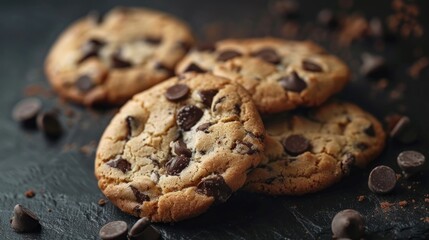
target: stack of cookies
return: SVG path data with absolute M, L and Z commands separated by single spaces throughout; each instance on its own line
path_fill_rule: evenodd
M 95 162 L 95 172 L 100 188 L 110 201 L 125 212 L 140 217 L 146 217 L 155 222 L 169 222 L 182 220 L 199 215 L 208 210 L 210 206 L 224 202 L 238 189 L 274 195 L 301 195 L 322 190 L 330 186 L 348 174 L 352 166 L 364 167 L 380 153 L 384 146 L 385 134 L 378 120 L 354 104 L 329 100 L 332 95 L 342 90 L 350 78 L 349 69 L 342 61 L 314 43 L 289 41 L 272 38 L 223 40 L 210 47 L 194 48 L 194 41 L 190 30 L 184 23 L 169 15 L 152 10 L 133 8 L 117 8 L 102 17 L 91 15 L 73 24 L 59 39 L 52 49 L 46 61 L 46 72 L 53 86 L 62 97 L 89 106 L 104 104 L 125 104 L 112 120 L 100 140 Z

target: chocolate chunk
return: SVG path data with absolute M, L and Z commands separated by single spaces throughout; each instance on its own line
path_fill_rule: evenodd
M 310 60 L 303 60 L 302 65 L 303 69 L 307 71 L 314 72 L 322 72 L 323 70 L 321 66 Z
M 328 9 L 322 9 L 318 14 L 317 19 L 320 25 L 330 29 L 334 29 L 338 27 L 339 23 L 337 16 L 334 14 L 332 10 Z
M 180 41 L 179 43 L 178 41 L 178 46 L 182 49 L 184 50 L 182 51 L 188 52 L 191 48 L 191 44 L 187 42 Z
M 286 19 L 294 19 L 298 17 L 299 15 L 299 3 L 295 0 L 283 0 L 281 1 L 277 1 L 274 6 L 274 11 L 283 18 Z
M 128 235 L 131 240 L 142 240 L 140 239 L 149 240 L 155 240 L 160 239 L 160 235 L 159 231 L 152 227 L 150 222 L 148 218 L 144 217 L 140 219 L 132 226 L 130 230 Z
M 128 227 L 126 222 L 122 221 L 114 221 L 108 223 L 101 228 L 99 232 L 99 237 L 103 240 L 125 240 L 127 239 L 127 235 Z
M 191 157 L 192 155 L 192 153 L 190 149 L 188 149 L 186 144 L 183 140 L 179 139 L 180 140 L 176 140 L 173 144 L 173 151 L 176 155 L 180 156 L 181 155 L 188 157 Z
M 231 188 L 228 186 L 224 179 L 221 175 L 214 175 L 208 177 L 204 179 L 197 185 L 197 189 L 196 192 L 207 196 L 214 197 L 215 201 L 218 202 L 224 202 L 231 196 L 232 192 Z
M 370 125 L 370 126 L 364 129 L 365 134 L 366 134 L 371 137 L 375 137 L 375 130 L 373 124 Z
M 281 62 L 281 58 L 273 48 L 264 48 L 260 50 L 251 54 L 251 56 L 260 58 L 261 59 L 269 63 L 276 65 L 280 63 Z
M 198 96 L 199 95 L 201 99 L 203 104 L 207 107 L 209 108 L 211 107 L 214 96 L 218 93 L 218 90 L 214 89 L 210 89 L 212 90 L 202 90 L 198 92 Z
M 360 69 L 361 74 L 362 74 L 367 77 L 374 78 L 381 77 L 385 75 L 387 71 L 387 66 L 384 58 L 380 56 L 373 55 L 368 53 L 364 53 L 363 55 L 362 53 L 362 59 L 363 63 Z
M 99 39 L 90 39 L 82 46 L 81 50 L 83 54 L 79 61 L 78 62 L 79 64 L 92 57 L 96 57 L 98 56 L 100 51 L 106 43 L 103 41 Z
M 132 66 L 131 62 L 130 62 L 126 60 L 121 57 L 120 52 L 116 52 L 116 53 L 112 55 L 111 59 L 112 63 L 112 67 L 115 68 L 121 69 L 124 68 L 128 68 Z
M 203 111 L 197 107 L 193 105 L 189 105 L 182 107 L 177 114 L 176 122 L 181 129 L 185 131 L 189 131 L 201 118 L 203 115 Z
M 190 63 L 192 64 L 189 64 L 183 72 L 190 72 L 203 73 L 208 72 L 195 63 Z
M 402 170 L 405 177 L 410 177 L 423 170 L 425 162 L 425 157 L 422 153 L 415 151 L 405 151 L 403 152 L 402 152 L 398 155 L 397 160 L 398 165 Z
M 242 56 L 242 54 L 236 51 L 232 50 L 226 50 L 224 51 L 223 51 L 218 55 L 217 60 L 218 61 L 224 62 L 234 58 Z
M 203 131 L 204 133 L 208 133 L 208 131 L 209 127 L 213 124 L 209 123 L 204 123 L 200 125 L 199 125 L 196 130 L 197 131 Z
M 26 208 L 21 205 L 17 204 L 14 208 L 13 212 L 13 216 L 11 220 L 11 226 L 15 232 L 22 233 L 36 232 L 40 231 L 41 227 L 40 222 L 38 218 L 33 212 Z
M 37 116 L 37 120 L 36 120 L 38 128 L 43 131 L 46 136 L 50 138 L 57 138 L 62 135 L 63 130 L 60 122 L 56 113 L 52 112 L 43 112 L 45 113 L 41 113 Z
M 358 212 L 352 209 L 347 209 L 339 212 L 335 215 L 332 221 L 331 226 L 332 231 L 334 239 L 360 239 L 364 236 L 365 232 L 365 221 L 362 215 Z
M 95 87 L 95 84 L 93 80 L 90 76 L 86 75 L 83 75 L 79 77 L 76 82 L 75 85 L 78 90 L 83 93 L 87 93 L 88 92 Z
M 183 84 L 175 84 L 167 89 L 164 95 L 165 95 L 166 98 L 171 101 L 178 101 L 183 99 L 187 96 L 190 91 L 189 87 L 187 85 Z
M 418 137 L 418 133 L 414 126 L 411 123 L 410 119 L 406 116 L 402 116 L 397 122 L 394 126 L 390 133 L 390 137 L 394 139 L 399 142 L 406 144 L 410 144 L 416 141 Z
M 298 74 L 295 71 L 290 74 L 290 75 L 283 77 L 278 80 L 279 84 L 286 90 L 294 92 L 298 92 L 298 93 L 302 91 L 307 88 L 307 83 L 301 78 L 300 78 Z
M 344 175 L 348 175 L 350 172 L 351 168 L 356 161 L 356 159 L 354 155 L 350 153 L 347 153 L 343 155 L 341 163 L 341 169 L 344 174 Z
M 305 138 L 305 137 L 301 135 L 295 134 L 296 135 L 291 135 L 282 141 L 282 144 L 284 148 L 287 153 L 293 156 L 296 156 L 305 152 L 309 150 L 311 147 L 309 140 Z
M 124 173 L 131 170 L 131 163 L 124 159 L 119 157 L 119 158 L 112 160 L 106 163 L 108 166 L 119 169 L 120 170 Z
M 131 185 L 130 186 L 130 187 L 138 203 L 142 204 L 145 201 L 150 201 L 150 200 L 149 196 L 148 196 L 140 191 L 135 187 Z
M 162 39 L 163 38 L 157 37 L 149 36 L 145 38 L 144 37 L 144 41 L 149 44 L 154 45 L 159 45 L 161 43 Z
M 126 118 L 127 128 L 127 139 L 129 139 L 133 136 L 133 132 L 134 132 L 138 129 L 139 123 L 137 119 L 135 117 L 131 116 L 127 116 Z
M 182 170 L 186 168 L 189 164 L 190 162 L 190 158 L 183 155 L 179 155 L 181 156 L 172 157 L 166 164 L 167 173 L 170 175 L 179 175 Z
M 14 107 L 12 112 L 12 116 L 14 120 L 22 124 L 23 126 L 28 127 L 35 127 L 36 123 L 36 118 L 42 109 L 42 103 L 39 99 L 35 98 L 26 98 L 17 103 Z
M 356 144 L 356 146 L 359 150 L 364 151 L 368 149 L 369 147 L 366 143 L 360 142 Z
M 382 166 L 377 167 L 372 170 L 369 176 L 368 181 L 368 186 L 371 191 L 375 193 L 379 193 L 382 194 L 387 193 L 393 190 L 396 184 L 397 179 L 394 170 L 387 166 Z
M 245 155 L 244 154 L 250 155 L 253 154 L 257 152 L 257 150 L 253 149 L 253 145 L 251 143 L 247 142 L 236 141 L 238 142 L 234 143 L 233 148 L 237 153 Z

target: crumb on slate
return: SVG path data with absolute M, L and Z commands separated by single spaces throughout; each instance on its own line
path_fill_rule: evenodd
M 429 58 L 425 57 L 423 57 L 419 59 L 409 68 L 408 72 L 410 76 L 414 78 L 418 78 L 420 77 L 420 73 L 427 67 L 429 66 Z
M 380 206 L 384 211 L 388 211 L 392 205 L 393 207 L 394 205 L 394 203 L 390 203 L 386 201 L 385 202 L 381 202 L 380 205 Z
M 358 202 L 361 202 L 365 200 L 365 196 L 363 195 L 361 195 L 357 197 Z
M 403 208 L 407 206 L 408 204 L 409 203 L 405 200 L 401 201 L 398 202 L 399 206 Z
M 96 141 L 93 141 L 89 142 L 90 143 L 84 145 L 80 148 L 80 152 L 88 156 L 89 156 L 95 152 L 96 148 L 96 143 L 97 145 Z
M 32 198 L 36 195 L 34 191 L 35 190 L 30 189 L 28 190 L 23 194 L 28 198 Z
M 104 199 L 99 199 L 98 204 L 99 206 L 103 206 L 106 205 L 107 201 Z

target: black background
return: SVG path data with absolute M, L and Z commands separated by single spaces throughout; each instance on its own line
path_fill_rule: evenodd
M 268 1 L 219 0 L 215 1 L 180 0 L 134 1 L 72 1 L 58 0 L 40 1 L 9 0 L 0 2 L 0 235 L 0 239 L 96 239 L 101 226 L 111 220 L 124 220 L 131 224 L 137 220 L 122 213 L 110 203 L 101 208 L 96 202 L 103 197 L 97 186 L 93 171 L 94 153 L 86 154 L 79 150 L 81 146 L 97 141 L 114 113 L 115 109 L 100 111 L 89 110 L 72 104 L 64 104 L 55 96 L 40 96 L 47 108 L 74 109 L 74 118 L 61 117 L 66 131 L 62 138 L 54 142 L 46 140 L 40 132 L 25 130 L 12 120 L 10 114 L 14 104 L 25 96 L 25 89 L 30 85 L 48 87 L 43 71 L 43 61 L 51 45 L 63 29 L 74 20 L 93 10 L 105 11 L 116 5 L 145 6 L 169 12 L 176 15 L 189 23 L 201 42 L 213 41 L 224 37 L 281 36 L 279 29 L 281 21 L 270 13 Z M 353 69 L 353 80 L 338 97 L 357 103 L 381 119 L 390 113 L 403 113 L 408 115 L 420 131 L 420 137 L 417 143 L 407 146 L 389 141 L 387 148 L 366 170 L 353 172 L 351 176 L 323 192 L 301 197 L 272 197 L 240 192 L 236 194 L 225 204 L 214 208 L 200 217 L 175 224 L 155 224 L 165 239 L 327 239 L 331 238 L 330 223 L 335 213 L 346 208 L 355 208 L 366 217 L 368 238 L 379 239 L 409 238 L 424 239 L 429 237 L 429 224 L 421 219 L 429 216 L 429 204 L 424 202 L 424 195 L 429 193 L 429 173 L 414 181 L 401 179 L 395 191 L 391 194 L 383 196 L 375 195 L 368 190 L 366 183 L 370 169 L 379 164 L 391 166 L 399 173 L 395 160 L 398 153 L 406 149 L 419 150 L 429 157 L 429 75 L 426 69 L 418 80 L 408 76 L 407 69 L 420 56 L 429 54 L 428 24 L 429 8 L 427 1 L 414 1 L 420 6 L 421 14 L 420 20 L 424 25 L 426 33 L 422 38 L 401 40 L 386 45 L 382 51 L 376 49 L 371 41 L 362 41 L 345 48 L 337 48 L 335 42 L 314 37 L 315 16 L 322 7 L 329 7 L 345 13 L 360 12 L 369 18 L 374 16 L 383 17 L 392 13 L 389 1 L 356 1 L 351 9 L 341 10 L 337 1 L 301 1 L 299 22 L 304 26 L 294 38 L 301 39 L 310 38 L 319 42 L 344 59 Z M 364 78 L 358 74 L 360 54 L 365 50 L 386 56 L 391 70 L 387 88 L 382 91 L 375 90 L 376 82 Z M 42 233 L 19 235 L 8 226 L 13 207 L 17 202 L 35 211 L 41 220 L 43 226 Z M 405 86 L 404 95 L 395 100 L 388 96 L 399 86 Z M 396 204 L 385 211 L 380 208 L 380 203 L 386 201 Z M 34 189 L 37 195 L 31 199 L 24 197 L 24 191 Z M 399 200 L 406 200 L 410 203 L 404 209 L 398 206 Z M 359 194 L 367 198 L 362 202 L 357 201 Z

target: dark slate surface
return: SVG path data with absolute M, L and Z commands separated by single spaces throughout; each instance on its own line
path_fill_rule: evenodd
M 80 147 L 98 139 L 116 110 L 92 111 L 74 105 L 62 104 L 55 95 L 42 97 L 46 110 L 58 106 L 74 109 L 76 115 L 72 118 L 61 118 L 67 131 L 60 140 L 52 142 L 45 139 L 40 132 L 24 130 L 11 120 L 10 113 L 13 105 L 24 96 L 24 89 L 29 85 L 48 86 L 43 73 L 43 62 L 49 48 L 57 36 L 70 22 L 94 9 L 104 11 L 118 4 L 147 6 L 173 13 L 190 23 L 202 42 L 225 37 L 279 35 L 279 23 L 268 11 L 268 1 L 198 1 L 194 0 L 122 1 L 72 1 L 56 0 L 40 1 L 8 0 L 0 2 L 0 109 L 1 113 L 0 120 L 0 239 L 96 239 L 100 227 L 108 221 L 121 219 L 133 224 L 136 219 L 122 213 L 111 204 L 101 207 L 96 203 L 102 197 L 93 174 L 93 153 L 85 154 L 80 151 Z M 239 192 L 225 204 L 214 208 L 198 218 L 174 224 L 156 224 L 165 239 L 327 239 L 331 237 L 330 222 L 336 212 L 346 208 L 353 208 L 363 213 L 366 218 L 368 238 L 377 239 L 429 239 L 429 224 L 421 219 L 429 216 L 429 203 L 424 202 L 425 194 L 429 194 L 429 173 L 414 181 L 400 180 L 394 193 L 383 196 L 374 195 L 367 188 L 366 181 L 371 168 L 380 164 L 389 165 L 399 172 L 395 159 L 400 151 L 406 149 L 420 150 L 429 158 L 429 95 L 429 71 L 425 71 L 419 79 L 412 79 L 406 73 L 407 69 L 416 60 L 415 49 L 420 48 L 423 55 L 429 56 L 428 34 L 424 38 L 399 41 L 389 45 L 380 53 L 387 56 L 392 69 L 388 90 L 376 92 L 373 88 L 374 84 L 358 75 L 359 56 L 364 51 L 377 52 L 371 43 L 363 42 L 338 50 L 333 42 L 316 39 L 342 57 L 353 67 L 353 80 L 339 98 L 356 102 L 380 118 L 391 112 L 401 112 L 409 115 L 420 131 L 420 142 L 407 146 L 390 142 L 382 155 L 366 170 L 353 172 L 350 177 L 323 192 L 302 197 L 272 197 Z M 43 229 L 41 233 L 18 235 L 9 228 L 9 220 L 13 206 L 19 202 L 36 212 L 42 220 Z M 390 1 L 357 1 L 352 11 L 364 12 L 366 16 L 384 16 L 390 13 Z M 318 9 L 324 6 L 338 6 L 336 1 L 308 1 L 301 1 L 300 22 L 306 22 L 311 27 Z M 405 96 L 395 101 L 389 99 L 389 93 L 400 83 L 406 84 Z M 429 10 L 428 1 L 417 1 L 421 6 L 422 15 L 420 19 L 425 25 L 427 33 Z M 305 27 L 296 38 L 315 37 Z M 36 190 L 36 196 L 30 200 L 23 194 L 29 188 Z M 396 204 L 384 212 L 379 204 L 386 201 Z M 403 209 L 397 203 L 406 199 L 410 204 Z M 356 198 L 363 194 L 367 199 L 359 203 Z

